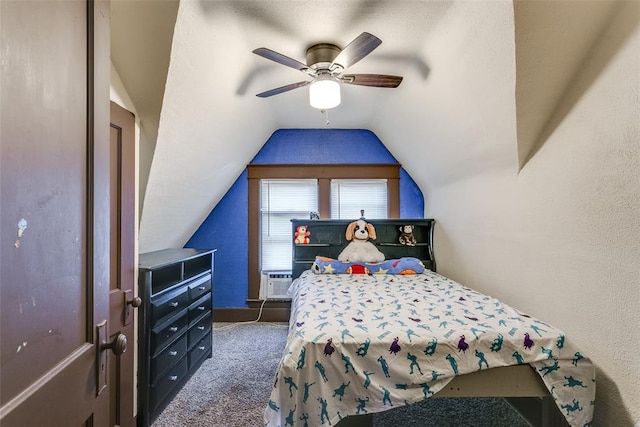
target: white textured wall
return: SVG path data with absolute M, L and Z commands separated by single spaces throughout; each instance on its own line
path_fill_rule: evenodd
M 241 49 L 232 43 L 243 40 L 242 30 L 235 24 L 235 18 L 216 11 L 226 6 L 224 2 L 180 2 L 173 41 L 171 62 L 168 71 L 157 141 L 150 170 L 140 225 L 140 253 L 183 245 L 224 195 L 273 130 L 265 118 L 272 116 L 267 104 L 255 102 L 249 105 L 242 102 L 244 98 L 236 93 L 236 83 L 241 77 L 237 71 L 253 60 L 249 48 Z M 211 46 L 214 41 L 231 46 L 218 56 Z M 201 13 L 204 6 L 213 8 L 211 13 Z
M 482 2 L 476 7 L 451 7 L 445 19 L 460 31 L 436 32 L 425 48 L 425 55 L 441 68 L 433 68 L 421 97 L 426 102 L 408 114 L 401 107 L 409 99 L 397 99 L 398 114 L 384 118 L 396 122 L 401 131 L 395 134 L 378 133 L 426 193 L 426 216 L 436 218 L 435 254 L 440 272 L 558 326 L 592 359 L 597 368 L 598 385 L 594 426 L 630 426 L 640 421 L 640 185 L 640 33 L 637 26 L 628 38 L 617 35 L 615 21 L 590 53 L 566 98 L 567 108 L 560 123 L 531 160 L 518 172 L 514 90 L 515 80 L 513 10 L 511 4 Z

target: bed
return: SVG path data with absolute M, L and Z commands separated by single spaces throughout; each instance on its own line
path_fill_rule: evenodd
M 338 261 L 337 256 L 346 245 L 344 233 L 349 221 L 292 221 L 293 230 L 304 224 L 310 235 L 306 244 L 294 244 L 292 266 L 294 281 L 291 286 L 292 306 L 287 343 L 276 373 L 272 392 L 264 413 L 264 425 L 269 427 L 329 425 L 345 425 L 347 421 L 437 396 L 544 396 L 544 402 L 553 402 L 570 426 L 583 426 L 591 424 L 595 394 L 595 370 L 589 358 L 576 349 L 561 330 L 436 273 L 433 252 L 433 220 L 425 219 L 371 221 L 377 232 L 377 245 L 388 261 L 354 267 Z M 401 226 L 412 224 L 416 244 L 399 244 Z M 393 270 L 393 263 L 403 268 Z

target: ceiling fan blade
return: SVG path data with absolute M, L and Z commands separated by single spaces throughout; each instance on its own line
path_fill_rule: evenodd
M 301 62 L 274 51 L 267 48 L 258 48 L 252 51 L 255 54 L 261 56 L 265 58 L 281 64 L 301 71 L 308 69 L 307 65 Z
M 339 79 L 343 82 L 349 84 L 367 86 L 389 88 L 395 88 L 399 86 L 404 77 L 391 75 L 371 74 L 352 74 L 350 75 L 344 75 Z
M 275 95 L 288 91 L 298 88 L 303 87 L 311 83 L 311 81 L 303 81 L 287 85 L 277 88 L 273 89 L 257 94 L 256 96 L 263 98 L 269 97 Z
M 338 65 L 345 69 L 355 64 L 370 53 L 382 43 L 380 39 L 369 33 L 363 32 L 346 46 L 333 61 L 329 68 L 333 71 L 336 67 Z

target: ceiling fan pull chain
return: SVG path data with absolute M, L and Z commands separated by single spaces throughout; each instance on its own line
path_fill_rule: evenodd
M 328 126 L 330 123 L 329 118 L 329 114 L 328 110 L 322 110 L 323 113 L 324 111 L 325 116 L 325 120 L 326 120 L 325 124 Z

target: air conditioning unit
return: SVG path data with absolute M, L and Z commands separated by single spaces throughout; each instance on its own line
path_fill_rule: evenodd
M 290 299 L 290 297 L 286 294 L 288 289 L 292 282 L 292 275 L 290 271 L 263 271 L 261 276 L 260 293 L 260 299 Z

